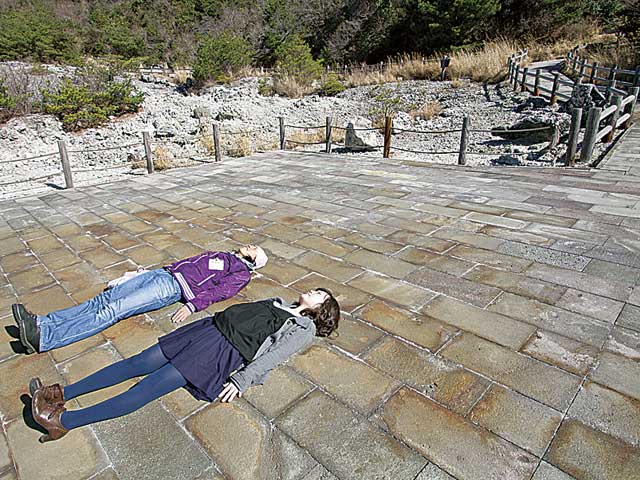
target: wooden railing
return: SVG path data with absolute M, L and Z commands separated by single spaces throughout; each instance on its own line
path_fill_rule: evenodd
M 607 67 L 599 66 L 597 61 L 589 64 L 586 57 L 580 57 L 579 53 L 580 47 L 576 47 L 567 53 L 566 60 L 566 64 L 572 73 L 576 74 L 581 82 L 593 84 L 604 89 L 606 96 L 609 97 L 617 93 L 625 93 L 630 92 L 633 87 L 640 87 L 640 66 L 636 66 L 635 70 L 627 69 L 620 69 L 616 64 L 612 67 Z

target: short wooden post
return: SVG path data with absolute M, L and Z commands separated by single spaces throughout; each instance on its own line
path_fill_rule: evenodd
M 523 72 L 523 74 L 521 84 L 521 90 L 522 92 L 526 92 L 527 90 L 526 80 L 528 75 L 528 67 L 524 67 Z
M 557 95 L 559 84 L 559 77 L 560 73 L 558 72 L 554 72 L 554 78 L 552 86 L 551 96 L 550 101 L 551 105 L 553 105 L 557 103 Z
M 612 88 L 616 88 L 617 83 L 616 74 L 617 76 L 618 65 L 616 64 L 611 68 L 609 78 L 609 87 Z
M 594 84 L 597 80 L 598 76 L 597 78 L 598 62 L 594 61 L 591 68 L 589 79 L 589 83 Z
M 627 129 L 631 126 L 632 122 L 632 117 L 633 117 L 640 93 L 640 87 L 633 87 L 631 90 L 631 94 L 635 98 L 631 102 L 629 106 L 629 117 L 625 123 L 624 122 L 623 128 Z
M 383 158 L 390 158 L 391 139 L 392 121 L 392 117 L 387 116 L 385 119 L 384 134 Z
M 576 70 L 576 65 L 578 60 L 578 56 L 574 52 L 572 60 L 572 72 L 575 72 Z
M 216 122 L 213 125 L 213 135 L 214 147 L 215 161 L 220 163 L 221 159 L 221 150 L 220 145 L 219 130 L 219 126 Z
M 580 154 L 580 161 L 587 164 L 591 159 L 596 141 L 596 136 L 599 129 L 600 118 L 602 110 L 600 107 L 592 107 L 588 113 L 586 127 L 586 131 L 583 140 L 583 145 Z
M 461 134 L 460 147 L 458 159 L 458 165 L 466 165 L 466 156 L 469 137 L 469 131 L 470 121 L 469 117 L 465 115 L 463 119 Z
M 515 91 L 517 90 L 519 73 L 520 73 L 520 67 L 517 63 L 514 74 L 513 89 Z
M 331 137 L 332 131 L 332 119 L 329 115 L 326 118 L 325 135 L 326 133 L 326 145 L 325 152 L 327 153 L 331 153 L 332 147 Z
M 573 166 L 575 163 L 575 157 L 577 149 L 578 139 L 581 124 L 582 116 L 582 108 L 573 108 L 570 127 L 566 154 L 565 159 L 565 166 Z
M 621 113 L 622 107 L 622 102 L 623 98 L 620 94 L 613 97 L 613 103 L 616 107 L 616 109 L 613 113 L 610 118 L 609 125 L 611 127 L 611 131 L 605 136 L 604 141 L 608 143 L 612 142 L 615 134 L 616 125 Z
M 62 167 L 65 183 L 67 189 L 73 188 L 73 183 L 72 174 L 69 161 L 68 154 L 64 140 L 58 140 L 58 146 Z
M 285 150 L 285 129 L 284 118 L 282 117 L 278 117 L 279 119 L 279 132 L 280 146 L 280 150 Z
M 534 96 L 538 96 L 540 95 L 540 91 L 539 87 L 540 85 L 540 81 L 541 69 L 537 68 L 535 74 L 535 78 L 533 94 Z
M 636 87 L 640 86 L 640 66 L 638 66 L 635 71 L 634 76 L 633 86 Z
M 579 72 L 578 78 L 582 81 L 583 80 L 586 62 L 586 58 L 582 58 L 580 63 Z
M 151 174 L 154 172 L 154 168 L 152 156 L 150 136 L 148 131 L 143 131 L 143 141 L 144 145 L 145 153 L 147 168 L 148 173 Z
M 510 81 L 513 62 L 513 56 L 510 56 L 508 59 L 508 70 L 507 77 Z

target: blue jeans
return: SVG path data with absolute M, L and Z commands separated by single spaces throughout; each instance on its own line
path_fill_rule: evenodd
M 156 269 L 137 276 L 79 305 L 37 317 L 40 331 L 40 351 L 42 352 L 65 346 L 93 335 L 107 328 L 122 319 L 135 315 L 162 308 L 177 302 L 181 299 L 182 295 L 179 285 L 171 273 L 163 269 Z

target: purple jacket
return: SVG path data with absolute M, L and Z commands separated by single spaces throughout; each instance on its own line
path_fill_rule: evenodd
M 249 283 L 251 276 L 251 270 L 245 262 L 232 253 L 207 251 L 196 256 L 176 262 L 165 267 L 176 279 L 180 286 L 186 304 L 192 312 L 200 311 L 212 304 L 232 297 Z

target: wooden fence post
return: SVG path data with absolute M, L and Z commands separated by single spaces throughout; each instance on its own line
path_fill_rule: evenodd
M 584 163 L 588 163 L 592 156 L 596 140 L 596 136 L 598 132 L 602 109 L 599 107 L 594 107 L 589 110 L 587 117 L 586 130 L 583 140 L 583 145 L 580 154 L 580 161 Z
M 510 81 L 512 69 L 513 63 L 513 55 L 508 58 L 508 72 L 507 77 Z
M 539 87 L 540 83 L 540 75 L 541 69 L 538 68 L 537 70 L 536 68 L 535 79 L 533 94 L 534 96 L 538 96 L 540 95 L 540 91 Z
M 516 64 L 515 72 L 514 73 L 513 90 L 515 91 L 517 90 L 518 80 L 520 69 L 520 68 L 519 64 Z
M 553 105 L 557 103 L 557 96 L 559 84 L 559 77 L 560 73 L 558 72 L 554 72 L 554 78 L 552 86 L 551 96 L 550 100 L 550 104 Z
M 636 87 L 640 86 L 640 66 L 638 66 L 635 71 L 634 77 L 633 86 Z
M 332 147 L 331 137 L 332 131 L 332 118 L 329 116 L 327 116 L 326 119 L 325 134 L 326 132 L 326 145 L 325 152 L 327 153 L 331 153 Z
M 219 134 L 219 126 L 216 122 L 213 125 L 213 135 L 214 145 L 215 161 L 220 163 L 221 159 L 221 152 Z
M 385 119 L 384 135 L 383 158 L 390 158 L 391 139 L 392 121 L 392 117 L 387 116 Z
M 617 83 L 616 74 L 617 76 L 618 65 L 616 64 L 615 63 L 610 72 L 609 79 L 609 84 L 610 88 L 616 88 Z
M 524 67 L 523 72 L 523 74 L 521 84 L 521 90 L 522 92 L 526 92 L 527 90 L 526 81 L 528 73 L 528 67 Z
M 598 62 L 594 61 L 591 68 L 589 80 L 589 83 L 594 84 L 597 80 L 597 76 Z
M 579 70 L 579 74 L 578 78 L 582 81 L 583 80 L 586 62 L 586 58 L 582 58 L 580 64 Z
M 150 136 L 148 131 L 143 131 L 143 141 L 144 145 L 147 168 L 148 173 L 151 174 L 154 172 L 154 168 L 152 156 Z
M 58 146 L 62 167 L 65 183 L 67 189 L 73 188 L 73 183 L 72 174 L 65 142 L 62 140 L 58 140 Z
M 463 119 L 461 134 L 460 147 L 458 159 L 458 165 L 466 165 L 466 157 L 469 135 L 469 129 L 470 121 L 469 117 L 465 115 Z
M 279 119 L 279 132 L 280 146 L 280 150 L 285 150 L 285 129 L 284 118 L 282 117 L 278 117 Z
M 578 136 L 580 129 L 582 117 L 582 108 L 573 108 L 570 127 L 566 154 L 565 161 L 565 166 L 573 166 L 575 163 L 575 157 L 577 149 L 578 140 Z
M 611 128 L 611 130 L 605 137 L 604 141 L 608 143 L 612 142 L 614 137 L 617 121 L 620 116 L 622 108 L 622 103 L 623 97 L 617 94 L 614 98 L 614 104 L 616 105 L 616 109 L 611 116 L 609 124 Z
M 572 72 L 574 72 L 575 74 L 576 69 L 576 65 L 578 60 L 578 56 L 574 52 L 572 60 L 572 67 L 571 65 Z
M 627 129 L 631 126 L 632 122 L 632 117 L 633 117 L 640 93 L 640 87 L 633 87 L 631 90 L 631 95 L 635 96 L 631 102 L 629 108 L 629 115 L 630 115 L 628 119 L 623 126 L 623 128 Z

